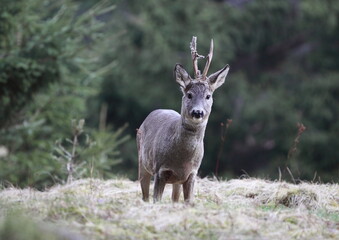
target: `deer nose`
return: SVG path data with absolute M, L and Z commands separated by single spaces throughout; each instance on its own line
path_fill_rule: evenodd
M 196 118 L 200 119 L 198 118 L 203 118 L 204 114 L 204 112 L 199 110 L 193 110 L 191 114 L 192 117 Z

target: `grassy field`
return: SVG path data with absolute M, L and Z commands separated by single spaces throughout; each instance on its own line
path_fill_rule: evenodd
M 195 190 L 195 203 L 192 207 L 182 203 L 172 204 L 170 200 L 171 186 L 167 185 L 165 190 L 163 202 L 157 204 L 145 203 L 141 200 L 141 193 L 138 183 L 123 179 L 105 180 L 91 179 L 82 179 L 67 185 L 58 185 L 44 192 L 27 189 L 4 188 L 0 192 L 0 239 L 36 239 L 188 239 L 339 239 L 339 184 L 314 184 L 304 183 L 296 185 L 278 181 L 274 182 L 257 179 L 247 179 L 224 181 L 198 179 Z

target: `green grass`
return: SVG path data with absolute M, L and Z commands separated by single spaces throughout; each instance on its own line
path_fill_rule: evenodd
M 27 189 L 6 188 L 0 191 L 0 239 L 40 239 L 35 236 L 49 236 L 49 239 L 337 239 L 339 235 L 339 184 L 314 184 L 304 183 L 297 185 L 289 184 L 285 182 L 273 182 L 257 179 L 248 179 L 225 181 L 217 181 L 205 179 L 198 179 L 195 190 L 195 202 L 193 206 L 182 203 L 174 204 L 170 201 L 171 187 L 167 186 L 161 204 L 146 203 L 141 200 L 141 193 L 138 183 L 123 179 L 106 180 L 88 179 L 82 179 L 67 185 L 58 185 L 44 192 Z M 22 232 L 30 232 L 23 238 L 15 236 L 18 225 Z

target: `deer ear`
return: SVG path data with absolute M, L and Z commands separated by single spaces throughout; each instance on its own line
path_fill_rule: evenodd
M 191 78 L 187 72 L 186 71 L 181 64 L 176 64 L 174 70 L 176 81 L 184 90 L 189 83 L 190 83 L 191 79 Z
M 230 68 L 228 64 L 225 67 L 218 71 L 212 74 L 208 77 L 208 82 L 212 90 L 213 91 L 222 85 L 225 81 L 225 79 L 228 73 Z

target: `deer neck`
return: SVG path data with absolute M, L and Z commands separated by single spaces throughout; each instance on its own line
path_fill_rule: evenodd
M 204 136 L 207 123 L 207 121 L 200 124 L 192 124 L 188 123 L 182 116 L 182 120 L 179 127 L 180 138 L 184 141 L 195 141 L 193 142 L 199 141 L 203 141 Z

